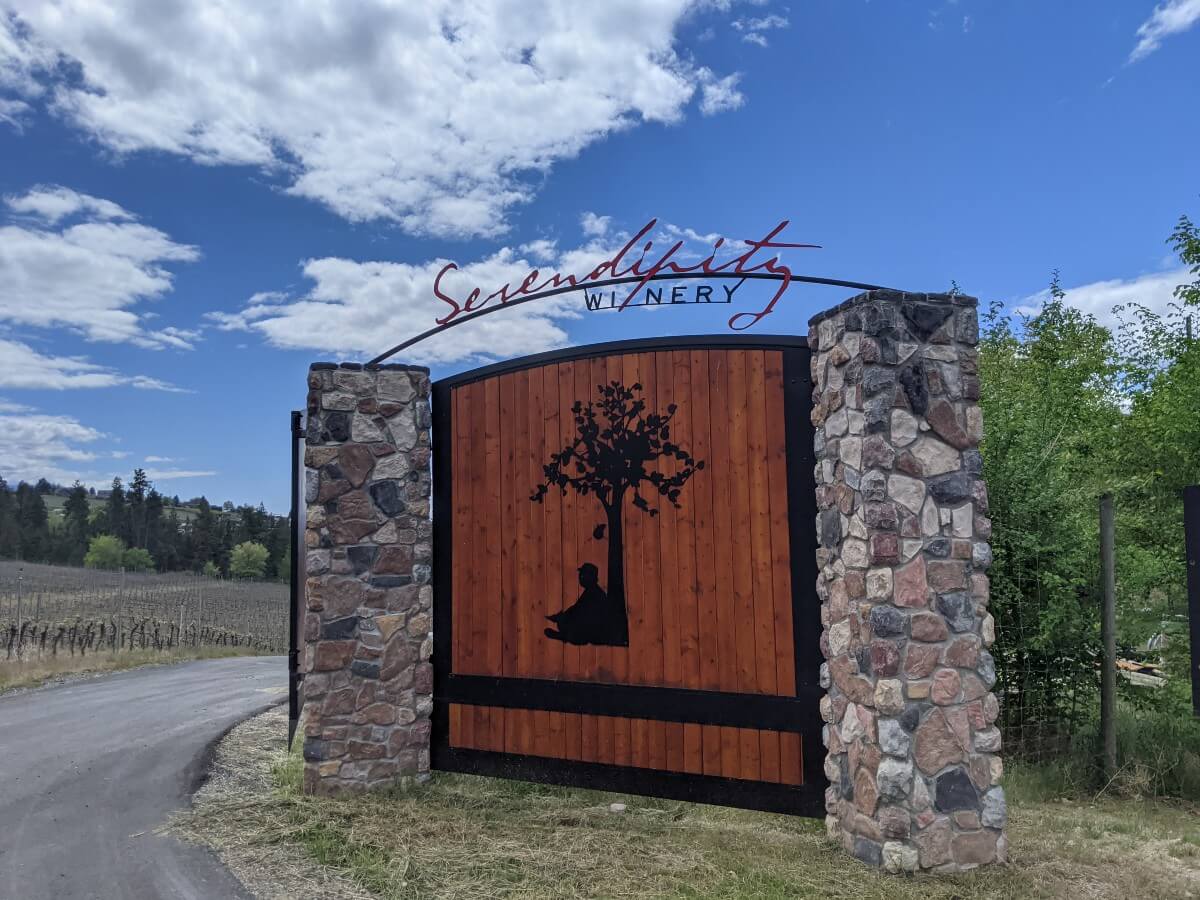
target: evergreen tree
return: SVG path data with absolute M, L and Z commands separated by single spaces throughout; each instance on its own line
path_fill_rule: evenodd
M 0 477 L 0 557 L 11 558 L 18 558 L 20 551 L 20 531 L 17 520 L 15 498 L 4 479 Z
M 31 561 L 44 561 L 49 558 L 50 546 L 50 537 L 48 521 L 48 515 L 42 495 L 24 481 L 18 485 L 16 496 L 17 520 L 20 534 L 19 547 L 19 558 Z
M 190 540 L 189 567 L 196 571 L 201 571 L 206 563 L 212 561 L 219 540 L 217 520 L 206 498 L 200 497 L 197 506 L 197 512 L 190 529 Z
M 128 546 L 145 548 L 147 537 L 147 524 L 146 501 L 147 491 L 150 485 L 144 469 L 136 468 L 126 496 L 128 512 L 129 531 Z
M 63 560 L 71 565 L 81 565 L 87 550 L 89 531 L 89 523 L 90 509 L 87 490 L 76 480 L 64 506 Z
M 167 539 L 165 530 L 163 497 L 152 487 L 146 497 L 145 506 L 145 536 L 144 547 L 151 553 L 160 569 L 166 570 L 163 560 L 164 552 L 164 545 Z
M 124 490 L 120 477 L 114 477 L 111 488 L 111 492 L 106 505 L 106 512 L 104 526 L 104 531 L 123 541 L 127 541 L 129 530 Z

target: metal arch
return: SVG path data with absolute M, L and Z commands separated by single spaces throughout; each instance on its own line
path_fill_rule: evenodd
M 819 284 L 867 291 L 882 290 L 897 290 L 877 285 L 812 276 L 793 275 L 789 276 L 777 273 L 699 273 L 660 274 L 647 278 L 637 275 L 593 281 L 551 289 L 476 310 L 455 318 L 450 322 L 425 331 L 395 346 L 369 361 L 366 365 L 371 366 L 378 365 L 397 353 L 431 337 L 479 317 L 520 304 L 575 291 L 648 281 L 661 280 L 675 281 L 686 279 L 751 279 Z

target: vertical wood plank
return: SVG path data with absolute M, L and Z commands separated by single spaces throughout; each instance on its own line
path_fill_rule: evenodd
M 730 457 L 730 487 L 733 515 L 733 577 L 735 604 L 735 628 L 737 651 L 738 690 L 744 692 L 758 692 L 755 646 L 753 568 L 751 546 L 751 514 L 749 485 L 747 391 L 748 350 L 729 351 Z M 752 729 L 741 729 L 738 733 L 740 778 L 755 780 L 760 778 L 760 747 L 757 733 Z
M 692 388 L 691 397 L 693 435 L 691 448 L 694 458 L 706 467 L 697 471 L 691 480 L 696 542 L 696 571 L 700 674 L 699 687 L 705 690 L 719 690 L 715 541 L 712 474 L 712 429 L 709 380 L 711 350 L 691 351 Z M 708 775 L 720 775 L 722 746 L 720 726 L 702 726 L 703 772 Z
M 737 614 L 734 587 L 734 543 L 736 539 L 733 529 L 734 511 L 730 486 L 732 478 L 730 454 L 730 431 L 733 426 L 730 413 L 728 373 L 730 354 L 726 351 L 711 351 L 709 361 L 709 403 L 712 428 L 709 470 L 713 501 L 714 562 L 716 573 L 716 621 L 718 688 L 723 691 L 738 691 L 736 622 Z M 721 774 L 725 777 L 738 777 L 740 773 L 738 730 L 724 726 L 721 730 Z
M 485 420 L 486 403 L 485 386 L 481 381 L 465 387 L 465 395 L 470 425 L 470 439 L 467 445 L 468 482 L 470 489 L 468 519 L 470 523 L 469 563 L 472 573 L 470 652 L 470 672 L 485 675 L 488 671 L 488 639 L 491 626 L 489 612 L 490 600 L 487 590 L 488 545 L 492 537 L 487 528 L 487 481 L 488 465 L 486 440 L 478 439 L 478 430 Z M 475 726 L 478 731 L 485 713 L 480 711 L 476 716 Z
M 775 623 L 773 597 L 772 551 L 765 409 L 763 395 L 765 388 L 765 358 L 762 350 L 748 352 L 747 386 L 748 390 L 746 397 L 749 421 L 748 444 L 751 504 L 752 512 L 750 541 L 753 561 L 755 645 L 758 688 L 760 692 L 775 694 L 777 681 L 775 645 Z M 763 732 L 760 738 L 761 780 L 777 781 L 779 776 L 779 744 L 777 732 Z
M 485 551 L 486 567 L 485 583 L 488 633 L 486 655 L 486 670 L 488 674 L 500 675 L 504 672 L 503 643 L 503 572 L 502 555 L 506 529 L 505 525 L 501 486 L 504 474 L 501 446 L 501 411 L 499 379 L 491 378 L 484 382 L 484 409 L 483 419 L 487 486 L 485 515 L 487 534 Z M 498 709 L 492 712 L 489 719 L 489 749 L 500 751 L 504 750 L 504 710 Z
M 655 488 L 645 492 L 648 508 L 644 526 L 642 546 L 642 590 L 645 606 L 645 684 L 665 685 L 665 654 L 661 547 L 662 529 L 661 498 Z M 639 371 L 646 405 L 646 415 L 659 413 L 657 359 L 655 353 L 641 353 L 638 360 Z M 646 739 L 649 767 L 664 768 L 667 762 L 665 722 L 648 721 Z

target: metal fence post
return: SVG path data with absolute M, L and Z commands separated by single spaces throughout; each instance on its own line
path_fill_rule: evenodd
M 1184 489 L 1185 555 L 1186 559 L 1190 644 L 1192 694 L 1194 715 L 1200 716 L 1200 485 L 1192 485 Z
M 1103 494 L 1100 499 L 1100 521 L 1103 601 L 1101 625 L 1103 649 L 1102 658 L 1101 703 L 1101 728 L 1103 739 L 1103 758 L 1105 779 L 1112 779 L 1117 767 L 1116 726 L 1115 718 L 1116 708 L 1115 578 L 1115 537 L 1113 499 L 1111 494 Z
M 290 747 L 297 728 L 300 711 L 299 684 L 299 632 L 301 624 L 300 605 L 301 590 L 300 573 L 304 571 L 300 561 L 301 546 L 299 538 L 303 485 L 300 466 L 300 442 L 305 436 L 302 424 L 302 411 L 292 411 L 290 432 L 291 444 L 291 553 L 289 635 L 288 669 L 289 677 L 289 711 L 288 742 Z

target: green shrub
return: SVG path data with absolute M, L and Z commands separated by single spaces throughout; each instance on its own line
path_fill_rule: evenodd
M 222 574 L 218 566 L 210 560 L 210 561 L 205 562 L 201 570 L 203 575 L 212 578 L 219 578 Z
M 248 541 L 239 544 L 233 548 L 230 559 L 230 573 L 234 578 L 253 579 L 263 578 L 269 553 L 265 546 L 256 542 Z
M 122 558 L 122 564 L 127 571 L 139 572 L 140 571 L 151 571 L 154 567 L 154 561 L 149 551 L 143 548 L 130 548 L 124 551 Z
M 105 534 L 101 534 L 92 538 L 89 543 L 89 547 L 84 559 L 85 566 L 90 568 L 116 570 L 122 566 L 125 549 L 124 543 L 117 537 Z

